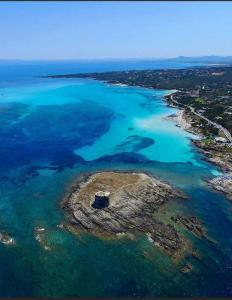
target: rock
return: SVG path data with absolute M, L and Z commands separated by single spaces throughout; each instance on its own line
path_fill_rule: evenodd
M 162 248 L 170 255 L 175 255 L 173 254 L 181 248 L 182 241 L 179 235 L 173 226 L 164 224 L 154 219 L 153 213 L 156 211 L 168 201 L 175 198 L 185 198 L 183 193 L 172 188 L 167 184 L 157 180 L 143 173 L 102 172 L 93 174 L 85 174 L 78 179 L 71 188 L 69 193 L 62 202 L 61 206 L 67 213 L 67 223 L 74 228 L 104 234 L 117 235 L 127 233 L 137 233 L 141 232 L 149 235 L 156 245 Z M 110 194 L 109 206 L 101 209 L 92 206 L 96 194 L 99 190 L 106 191 Z
M 221 176 L 219 176 L 209 181 L 209 184 L 215 188 L 217 190 L 222 192 L 226 194 L 227 197 L 231 200 L 232 200 L 232 173 L 228 173 Z
M 200 221 L 194 216 L 186 217 L 178 215 L 179 216 L 173 217 L 170 218 L 176 223 L 182 224 L 187 230 L 191 232 L 197 236 L 201 238 L 205 238 L 206 237 L 205 232 L 205 230 L 202 225 Z
M 188 263 L 180 269 L 181 272 L 186 274 L 191 272 L 193 267 L 192 266 L 192 265 Z
M 14 238 L 9 235 L 8 233 L 4 232 L 0 232 L 0 242 L 6 245 L 14 245 L 16 243 Z
M 44 232 L 45 230 L 45 228 L 41 227 L 35 227 L 34 230 L 36 232 Z
M 35 227 L 34 230 L 35 234 L 35 238 L 44 250 L 51 250 L 51 246 L 50 248 L 46 243 L 45 235 L 46 231 L 45 228 L 41 227 Z
M 64 229 L 64 227 L 65 227 L 63 223 L 59 224 L 57 224 L 57 228 Z
M 200 152 L 201 152 L 206 156 L 205 159 L 210 162 L 216 165 L 220 168 L 225 172 L 230 173 L 232 172 L 232 148 L 227 145 L 219 144 L 215 142 L 211 141 L 208 144 L 206 140 L 194 140 L 193 142 L 195 146 L 197 146 Z

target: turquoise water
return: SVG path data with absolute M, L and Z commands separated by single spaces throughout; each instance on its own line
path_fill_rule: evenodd
M 0 231 L 5 231 L 15 238 L 16 244 L 12 246 L 0 245 L 0 296 L 162 296 L 231 295 L 232 240 L 231 233 L 232 224 L 231 203 L 221 194 L 214 191 L 207 186 L 205 179 L 214 176 L 218 171 L 216 167 L 204 161 L 203 158 L 191 144 L 191 139 L 196 137 L 175 126 L 172 122 L 165 120 L 165 116 L 174 113 L 175 109 L 167 106 L 162 97 L 169 91 L 145 89 L 137 87 L 114 86 L 91 80 L 58 80 L 31 78 L 12 78 L 6 84 L 2 79 L 0 89 L 0 159 Z M 133 239 L 119 238 L 115 240 L 103 240 L 88 234 L 76 236 L 56 226 L 65 218 L 59 204 L 73 179 L 83 172 L 111 169 L 147 171 L 160 179 L 184 190 L 190 196 L 189 200 L 171 202 L 168 207 L 168 214 L 172 215 L 178 212 L 198 216 L 207 229 L 209 238 L 215 242 L 199 239 L 185 232 L 199 256 L 198 259 L 188 255 L 183 261 L 175 262 L 160 250 L 151 244 L 146 236 L 139 236 Z M 189 274 L 181 274 L 180 267 L 187 262 L 193 264 L 193 272 Z M 46 229 L 41 242 L 37 241 L 34 229 L 38 225 Z

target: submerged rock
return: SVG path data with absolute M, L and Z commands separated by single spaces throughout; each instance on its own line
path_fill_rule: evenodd
M 46 231 L 45 228 L 41 227 L 36 227 L 34 228 L 35 238 L 36 240 L 41 246 L 44 250 L 51 250 L 51 247 L 47 245 L 46 241 L 45 236 Z
M 193 268 L 193 266 L 191 264 L 187 263 L 187 264 L 183 266 L 180 270 L 182 273 L 187 274 L 191 272 Z
M 149 234 L 150 239 L 158 246 L 165 250 L 168 254 L 174 256 L 182 247 L 183 240 L 172 225 L 167 225 L 155 219 L 153 213 L 170 200 L 176 198 L 185 198 L 182 192 L 175 190 L 168 185 L 143 173 L 102 172 L 93 174 L 83 174 L 73 185 L 69 193 L 62 202 L 62 207 L 67 213 L 67 225 L 75 229 L 84 230 L 96 233 L 115 235 L 127 233 L 142 233 Z M 99 191 L 107 191 L 109 198 L 109 205 L 100 209 L 93 206 L 96 193 Z
M 64 228 L 64 224 L 62 222 L 61 224 L 57 224 L 57 228 L 62 229 Z
M 34 230 L 36 232 L 45 232 L 45 228 L 41 227 L 35 227 Z
M 0 242 L 6 245 L 14 245 L 16 243 L 14 238 L 9 235 L 8 233 L 4 232 L 0 232 Z
M 187 230 L 191 232 L 197 236 L 201 238 L 205 238 L 206 236 L 205 230 L 202 225 L 200 221 L 194 216 L 187 217 L 178 215 L 178 216 L 170 218 L 176 223 L 181 224 L 187 229 Z

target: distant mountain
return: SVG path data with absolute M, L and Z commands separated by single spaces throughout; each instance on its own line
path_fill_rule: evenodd
M 208 56 L 190 57 L 180 56 L 175 58 L 169 59 L 167 60 L 172 61 L 184 63 L 209 63 L 222 64 L 220 63 L 227 64 L 231 64 L 232 62 L 232 56 L 222 56 L 210 55 L 212 56 Z

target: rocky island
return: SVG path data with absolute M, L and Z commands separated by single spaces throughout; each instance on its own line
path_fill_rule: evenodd
M 186 250 L 186 241 L 183 237 L 172 224 L 167 224 L 157 221 L 153 213 L 157 211 L 169 201 L 176 198 L 187 198 L 181 191 L 173 189 L 171 186 L 143 173 L 109 172 L 106 171 L 93 174 L 84 174 L 77 179 L 62 202 L 61 206 L 66 211 L 67 215 L 65 224 L 68 229 L 75 232 L 86 231 L 97 234 L 108 236 L 117 236 L 123 234 L 147 234 L 150 240 L 157 246 L 161 248 L 169 255 L 173 257 L 177 257 Z

